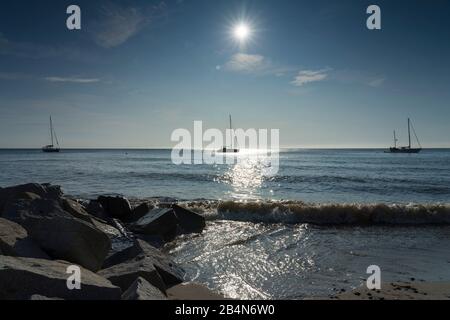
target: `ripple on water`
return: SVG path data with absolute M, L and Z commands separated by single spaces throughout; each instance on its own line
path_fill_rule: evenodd
M 202 235 L 185 237 L 172 244 L 171 252 L 175 258 L 187 271 L 187 277 L 203 283 L 231 298 L 252 299 L 299 299 L 313 296 L 320 297 L 328 296 L 343 288 L 349 290 L 361 284 L 367 277 L 366 270 L 369 265 L 376 264 L 381 267 L 383 280 L 406 280 L 412 277 L 430 281 L 450 280 L 450 272 L 447 249 L 450 244 L 450 227 L 368 227 L 364 228 L 348 227 L 314 227 L 307 225 L 290 225 L 227 221 L 210 221 Z

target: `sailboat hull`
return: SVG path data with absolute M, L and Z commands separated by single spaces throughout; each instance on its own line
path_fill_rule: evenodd
M 232 134 L 233 130 L 232 128 L 232 124 L 231 113 L 229 117 L 230 125 L 230 134 L 231 148 L 229 148 L 225 146 L 221 149 L 216 152 L 223 153 L 239 153 L 239 149 L 235 148 L 234 145 L 234 138 Z
M 391 153 L 400 153 L 415 154 L 419 153 L 423 149 L 419 148 L 390 148 L 390 150 L 386 152 Z
M 239 149 L 237 149 L 231 148 L 233 149 L 227 148 L 223 148 L 219 150 L 218 151 L 218 152 L 223 153 L 239 153 Z
M 46 146 L 42 148 L 42 151 L 46 153 L 55 153 L 60 152 L 60 148 L 56 148 L 52 146 Z

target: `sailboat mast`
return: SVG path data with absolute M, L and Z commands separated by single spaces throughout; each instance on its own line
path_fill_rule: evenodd
M 396 134 L 395 130 L 393 131 L 394 137 L 394 145 L 395 149 L 397 146 L 396 142 L 397 142 Z
M 51 143 L 52 147 L 54 145 L 53 132 L 52 119 L 50 115 L 50 127 L 51 139 Z
M 232 124 L 231 113 L 229 116 L 230 129 L 230 133 L 231 149 L 233 149 L 234 148 L 233 143 L 234 145 L 233 140 Z
M 409 148 L 411 148 L 411 143 L 410 128 L 410 118 L 408 118 L 408 134 L 409 144 Z

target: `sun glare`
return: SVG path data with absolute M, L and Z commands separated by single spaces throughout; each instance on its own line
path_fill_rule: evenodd
M 244 23 L 242 23 L 234 27 L 234 34 L 235 38 L 241 42 L 245 41 L 249 36 L 250 34 L 250 29 L 248 25 Z

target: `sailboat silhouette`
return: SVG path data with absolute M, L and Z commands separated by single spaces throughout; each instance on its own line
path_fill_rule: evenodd
M 230 131 L 230 135 L 231 147 L 229 148 L 226 146 L 225 145 L 222 149 L 218 150 L 218 152 L 227 153 L 238 153 L 239 151 L 239 149 L 235 148 L 235 141 L 234 132 L 232 128 L 232 119 L 230 114 L 229 117 Z
M 389 151 L 385 151 L 388 153 L 419 153 L 422 149 L 418 138 L 416 134 L 413 126 L 412 126 L 410 118 L 408 118 L 408 139 L 409 143 L 408 146 L 401 147 L 397 147 L 397 142 L 398 140 L 396 136 L 396 132 L 394 130 L 394 147 L 390 147 Z M 411 127 L 412 129 L 414 134 L 417 142 L 419 146 L 419 148 L 412 148 L 411 141 Z
M 43 152 L 49 152 L 47 153 L 54 152 L 60 152 L 59 143 L 57 138 L 56 133 L 53 128 L 53 125 L 51 115 L 50 118 L 50 128 L 51 144 L 49 145 L 44 146 L 42 149 Z M 56 142 L 56 147 L 54 144 L 54 139 Z

